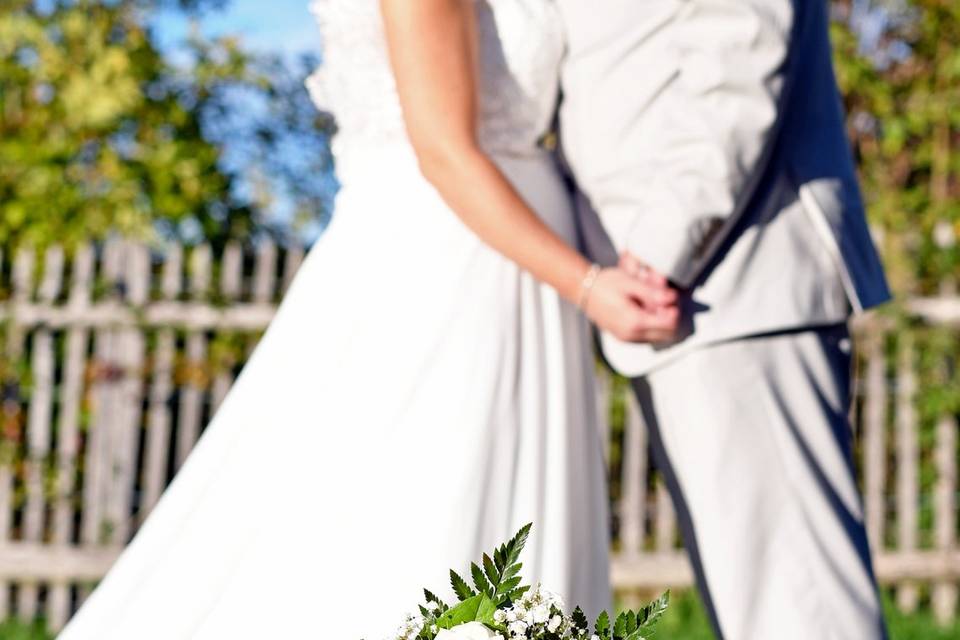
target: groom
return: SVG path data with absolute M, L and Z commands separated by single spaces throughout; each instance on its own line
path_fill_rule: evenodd
M 850 428 L 846 418 L 850 395 L 850 342 L 846 324 L 849 315 L 885 302 L 890 294 L 867 228 L 831 64 L 827 0 L 557 0 L 568 31 L 568 58 L 563 73 L 564 102 L 560 117 L 564 155 L 583 195 L 582 228 L 585 244 L 598 263 L 662 272 L 682 293 L 685 330 L 671 345 L 635 345 L 602 336 L 603 351 L 611 365 L 634 380 L 656 457 L 672 495 L 700 589 L 717 635 L 728 640 L 807 639 L 870 640 L 886 637 L 852 463 Z

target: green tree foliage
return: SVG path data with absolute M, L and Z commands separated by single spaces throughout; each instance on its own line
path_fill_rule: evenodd
M 885 1 L 885 31 L 866 49 L 844 20 L 838 21 L 833 32 L 839 81 L 846 97 L 846 104 L 872 223 L 883 231 L 883 253 L 894 288 L 900 294 L 935 295 L 944 283 L 960 276 L 960 249 L 954 239 L 960 235 L 960 48 L 960 4 L 954 0 L 912 0 L 908 2 Z M 851 0 L 836 3 L 840 17 L 848 17 L 853 9 Z
M 325 159 L 322 123 L 314 111 L 305 109 L 305 94 L 298 79 L 274 62 L 253 59 L 231 38 L 208 40 L 194 34 L 186 45 L 191 62 L 185 69 L 172 65 L 157 48 L 148 21 L 160 3 L 141 0 L 62 0 L 40 3 L 33 0 L 5 0 L 0 10 L 0 244 L 64 242 L 68 244 L 117 232 L 140 237 L 161 232 L 173 236 L 190 229 L 193 236 L 213 241 L 248 236 L 263 223 L 256 213 L 270 203 L 269 178 L 284 170 L 282 163 L 266 164 L 281 155 L 273 152 L 292 128 L 307 134 L 318 161 Z M 285 194 L 300 207 L 319 215 L 323 208 L 321 192 L 289 192 Z M 243 161 L 226 162 L 225 140 L 243 137 L 250 139 Z M 239 118 L 247 104 L 261 104 L 262 117 Z M 203 9 L 194 2 L 183 6 L 188 11 Z M 248 187 L 255 174 L 259 188 Z
M 948 417 L 960 415 L 960 388 L 957 384 L 957 364 L 960 359 L 960 334 L 947 327 L 925 326 L 908 315 L 901 303 L 911 296 L 956 295 L 960 269 L 960 106 L 960 4 L 955 0 L 876 0 L 872 4 L 884 12 L 883 29 L 876 31 L 872 42 L 865 44 L 849 26 L 849 18 L 856 16 L 855 3 L 845 0 L 835 3 L 839 17 L 833 32 L 839 83 L 844 91 L 850 126 L 872 225 L 881 232 L 885 263 L 897 301 L 885 311 L 898 322 L 898 330 L 886 341 L 890 364 L 897 362 L 897 351 L 908 351 L 918 371 L 920 423 L 920 511 L 921 545 L 931 546 L 934 519 L 932 497 L 938 476 L 936 460 L 937 424 Z M 889 526 L 887 542 L 895 543 L 895 527 Z M 891 368 L 887 375 L 892 380 L 897 373 Z

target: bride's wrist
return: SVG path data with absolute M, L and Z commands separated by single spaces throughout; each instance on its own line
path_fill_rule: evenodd
M 585 313 L 586 313 L 593 290 L 602 271 L 602 267 L 599 264 L 593 263 L 589 265 L 580 282 L 575 303 Z
M 562 260 L 558 260 L 555 256 L 550 256 L 541 272 L 541 281 L 551 285 L 561 297 L 573 305 L 577 305 L 580 299 L 585 278 L 590 272 L 593 266 L 583 255 L 568 246 L 562 246 L 561 251 L 566 254 Z

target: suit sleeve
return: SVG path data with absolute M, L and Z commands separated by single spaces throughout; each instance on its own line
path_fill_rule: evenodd
M 564 137 L 572 139 L 569 160 L 580 185 L 619 249 L 630 251 L 685 288 L 693 284 L 737 219 L 740 208 L 763 170 L 780 116 L 794 16 L 792 0 L 654 0 L 639 19 L 601 34 L 604 40 L 582 46 L 582 55 L 572 51 L 565 76 Z

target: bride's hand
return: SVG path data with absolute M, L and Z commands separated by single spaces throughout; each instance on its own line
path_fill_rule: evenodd
M 654 287 L 670 287 L 669 282 L 667 278 L 629 252 L 623 252 L 620 257 L 618 267 L 629 275 L 645 282 Z
M 598 326 L 623 341 L 642 343 L 663 343 L 674 339 L 678 331 L 679 315 L 676 291 L 663 282 L 651 279 L 632 276 L 621 268 L 602 269 L 594 282 L 584 307 L 585 314 Z

